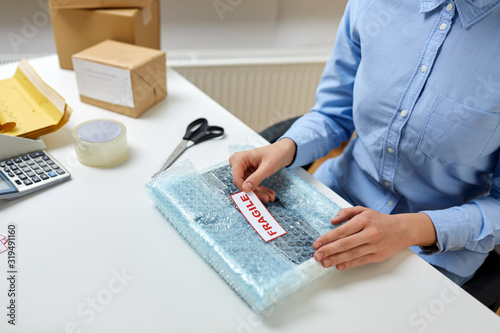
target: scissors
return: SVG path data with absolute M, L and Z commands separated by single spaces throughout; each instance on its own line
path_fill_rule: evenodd
M 182 141 L 181 141 L 162 166 L 152 177 L 153 178 L 160 173 L 166 169 L 187 149 L 192 146 L 207 140 L 218 137 L 222 136 L 224 133 L 224 128 L 217 126 L 209 126 L 208 121 L 204 118 L 200 118 L 195 120 L 188 125 L 184 136 Z M 188 146 L 189 141 L 193 143 L 192 145 Z

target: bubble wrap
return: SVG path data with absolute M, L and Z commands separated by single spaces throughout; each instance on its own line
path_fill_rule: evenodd
M 314 261 L 312 244 L 319 236 L 334 228 L 329 222 L 332 217 L 336 215 L 340 208 L 313 187 L 289 171 L 282 170 L 262 183 L 276 191 L 279 202 L 265 204 L 267 209 L 288 233 L 266 243 L 259 236 L 236 207 L 229 195 L 240 191 L 232 184 L 231 167 L 227 164 L 217 165 L 199 173 L 196 169 L 188 162 L 170 168 L 148 183 L 146 187 L 148 194 L 165 217 L 191 246 L 236 292 L 256 313 L 263 313 L 296 291 L 308 285 L 331 270 L 322 268 L 320 264 Z

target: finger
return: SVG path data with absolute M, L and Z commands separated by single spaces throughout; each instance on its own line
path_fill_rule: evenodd
M 362 230 L 364 227 L 363 223 L 354 218 L 352 218 L 349 223 L 344 224 L 332 230 L 321 236 L 313 243 L 313 249 L 318 250 L 323 246 L 349 236 L 357 233 Z
M 316 260 L 321 262 L 322 266 L 326 268 L 348 262 L 367 255 L 373 253 L 372 247 L 366 243 L 361 245 L 357 246 L 347 249 L 347 248 L 343 251 L 336 252 L 331 254 L 328 254 L 324 256 L 322 260 Z
M 352 207 L 341 209 L 338 213 L 334 218 L 332 218 L 330 222 L 335 225 L 341 224 L 342 223 L 350 219 L 368 209 L 368 208 L 360 206 L 354 206 L 356 207 Z
M 275 201 L 276 196 L 275 191 L 264 186 L 260 185 L 257 189 L 254 190 L 254 192 L 257 196 L 262 202 L 266 203 L 270 201 Z
M 262 163 L 253 173 L 249 175 L 243 183 L 242 185 L 242 189 L 247 192 L 251 191 L 255 189 L 260 185 L 263 180 L 270 176 L 274 173 L 272 170 L 268 170 L 270 169 L 267 164 Z
M 367 254 L 367 255 L 357 258 L 353 260 L 342 263 L 336 265 L 337 270 L 341 271 L 346 269 L 360 266 L 371 263 L 379 262 L 376 255 L 374 254 Z
M 359 233 L 342 238 L 326 244 L 317 249 L 314 255 L 315 261 L 322 261 L 326 258 L 340 255 L 348 252 L 352 250 L 355 254 L 359 252 L 359 248 L 366 245 L 368 243 L 364 237 Z
M 247 164 L 242 161 L 241 162 L 240 154 L 238 153 L 234 153 L 229 159 L 229 163 L 232 168 L 232 171 L 233 183 L 237 188 L 241 190 L 244 182 L 246 178 L 245 173 L 248 167 Z

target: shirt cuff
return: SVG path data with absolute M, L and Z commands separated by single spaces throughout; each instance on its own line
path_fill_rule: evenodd
M 437 252 L 434 246 L 430 248 L 424 247 L 422 249 L 424 254 L 433 254 L 453 250 L 462 249 L 467 243 L 469 236 L 470 228 L 467 217 L 458 207 L 452 207 L 447 209 L 421 212 L 427 214 L 433 223 L 436 231 L 437 241 Z
M 435 244 L 428 246 L 422 246 L 418 247 L 422 250 L 419 253 L 423 255 L 431 255 L 442 252 L 440 247 L 439 244 L 438 240 Z

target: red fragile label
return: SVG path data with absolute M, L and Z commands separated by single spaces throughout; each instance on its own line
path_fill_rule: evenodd
M 246 193 L 242 191 L 231 195 L 231 197 L 242 214 L 253 228 L 265 242 L 272 240 L 286 234 L 286 232 L 274 218 L 253 191 Z
M 6 244 L 8 241 L 7 237 L 3 236 L 5 235 L 0 234 L 0 253 L 2 253 L 8 250 Z

